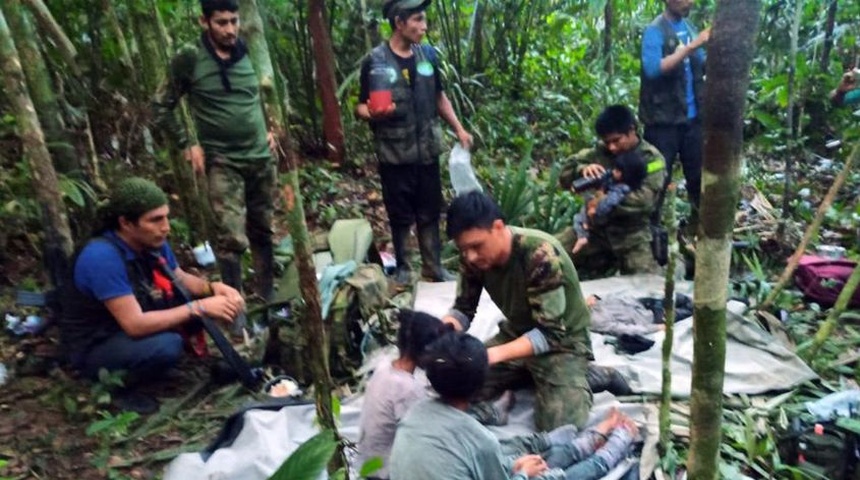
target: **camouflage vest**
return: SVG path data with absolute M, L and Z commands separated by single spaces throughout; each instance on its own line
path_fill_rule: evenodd
M 644 68 L 639 71 L 641 80 L 640 93 L 639 117 L 644 125 L 678 125 L 688 123 L 685 80 L 685 68 L 682 61 L 676 68 L 669 72 L 665 72 L 655 79 L 647 79 L 644 73 Z M 662 14 L 650 24 L 660 29 L 664 40 L 662 50 L 662 59 L 674 53 L 680 43 L 672 26 Z M 694 94 L 700 118 L 702 113 L 704 81 L 704 64 L 697 55 L 689 55 L 692 72 Z M 696 37 L 697 33 L 687 21 L 687 29 L 692 37 Z
M 412 49 L 416 64 L 416 78 L 412 80 L 415 84 L 411 87 L 402 73 L 397 59 L 386 42 L 372 49 L 370 56 L 371 69 L 385 64 L 396 72 L 396 79 L 392 88 L 392 98 L 396 106 L 394 114 L 387 118 L 370 122 L 374 135 L 377 156 L 380 163 L 397 165 L 414 164 L 430 164 L 436 161 L 443 150 L 441 128 L 439 124 L 436 103 L 435 71 L 438 67 L 434 51 L 429 46 L 413 45 Z M 432 70 L 422 69 L 422 64 L 432 65 Z

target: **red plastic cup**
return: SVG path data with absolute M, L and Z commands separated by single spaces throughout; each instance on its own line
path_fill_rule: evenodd
M 391 106 L 393 101 L 392 98 L 392 94 L 391 90 L 376 90 L 370 92 L 368 104 L 369 109 L 374 112 L 383 112 L 388 110 Z

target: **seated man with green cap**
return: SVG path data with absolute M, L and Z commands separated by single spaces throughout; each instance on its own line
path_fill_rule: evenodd
M 156 378 L 177 363 L 183 350 L 182 328 L 197 316 L 203 315 L 229 323 L 244 309 L 244 300 L 237 290 L 220 282 L 211 283 L 204 279 L 187 273 L 180 268 L 166 238 L 170 232 L 168 199 L 164 191 L 148 180 L 132 177 L 122 181 L 113 189 L 104 219 L 104 227 L 77 254 L 63 293 L 63 313 L 60 323 L 61 339 L 73 366 L 89 378 L 96 378 L 101 368 L 111 371 L 124 370 L 129 374 L 125 381 L 141 382 Z M 165 265 L 195 298 L 188 302 L 176 291 L 163 269 Z M 154 410 L 156 404 L 138 410 Z

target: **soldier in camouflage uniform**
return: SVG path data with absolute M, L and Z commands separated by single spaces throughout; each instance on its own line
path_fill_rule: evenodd
M 389 20 L 392 28 L 392 38 L 375 48 L 363 62 L 360 75 L 360 95 L 355 114 L 358 118 L 368 121 L 373 131 L 385 206 L 389 219 L 397 264 L 395 278 L 400 284 L 410 280 L 410 267 L 407 259 L 406 244 L 412 224 L 416 224 L 422 263 L 422 276 L 429 281 L 446 281 L 454 278 L 441 267 L 439 222 L 442 202 L 439 156 L 443 151 L 442 131 L 438 121 L 439 116 L 452 128 L 463 147 L 469 149 L 473 138 L 461 125 L 443 89 L 436 52 L 431 46 L 420 44 L 427 30 L 425 11 L 431 0 L 387 0 L 383 7 L 383 16 Z M 388 78 L 393 103 L 386 106 L 373 105 L 370 99 L 371 73 Z
M 582 295 L 576 270 L 557 240 L 544 232 L 505 225 L 498 207 L 492 199 L 480 192 L 470 192 L 454 199 L 447 213 L 447 233 L 456 243 L 461 253 L 460 274 L 455 303 L 443 321 L 466 330 L 475 315 L 482 289 L 486 290 L 505 315 L 499 334 L 487 343 L 491 368 L 484 386 L 476 400 L 490 400 L 507 390 L 534 384 L 536 393 L 535 422 L 538 430 L 549 430 L 567 423 L 584 427 L 592 402 L 592 392 L 586 379 L 588 363 L 592 356 L 589 334 L 590 316 Z M 496 412 L 489 403 L 473 404 L 473 413 L 483 423 L 492 423 Z
M 632 112 L 626 106 L 612 105 L 599 114 L 595 127 L 602 144 L 594 148 L 584 149 L 567 161 L 560 175 L 560 185 L 567 190 L 578 177 L 598 177 L 613 167 L 615 156 L 634 150 L 640 154 L 646 164 L 647 176 L 641 188 L 631 193 L 601 222 L 594 222 L 590 227 L 588 245 L 573 256 L 573 262 L 584 276 L 605 276 L 607 272 L 617 269 L 623 274 L 642 273 L 655 273 L 659 268 L 653 256 L 650 244 L 651 240 L 650 216 L 654 209 L 663 185 L 665 174 L 665 163 L 659 151 L 653 146 L 639 138 L 636 120 Z M 571 228 L 559 237 L 568 252 L 576 239 Z
M 198 41 L 183 48 L 171 61 L 168 75 L 152 101 L 156 123 L 184 152 L 197 174 L 207 173 L 210 199 L 216 222 L 217 232 L 215 247 L 223 281 L 241 292 L 242 279 L 241 255 L 250 245 L 258 283 L 258 294 L 266 300 L 270 299 L 273 289 L 273 252 L 272 235 L 273 193 L 276 183 L 276 169 L 272 154 L 273 135 L 268 133 L 259 92 L 259 84 L 244 42 L 237 37 L 239 25 L 237 0 L 201 0 L 202 14 L 200 21 L 203 31 Z M 183 95 L 188 95 L 188 104 L 195 122 L 199 144 L 190 144 L 175 111 Z M 241 333 L 242 324 L 240 320 L 234 333 Z

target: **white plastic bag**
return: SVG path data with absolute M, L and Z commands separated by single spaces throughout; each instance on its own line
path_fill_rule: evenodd
M 480 191 L 484 191 L 477 179 L 471 164 L 471 156 L 469 151 L 457 144 L 453 148 L 449 157 L 449 171 L 451 183 L 456 196 L 475 190 Z

